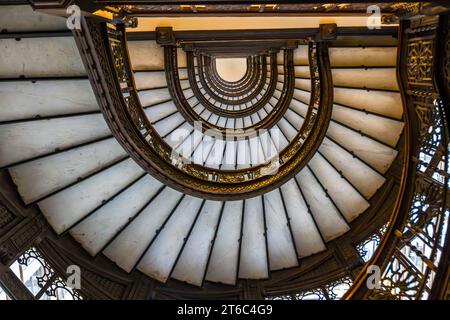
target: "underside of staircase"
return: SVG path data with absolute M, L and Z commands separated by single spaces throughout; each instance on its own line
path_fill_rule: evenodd
M 87 284 L 85 298 L 118 299 L 166 298 L 239 299 L 279 297 L 355 279 L 365 262 L 357 245 L 381 230 L 388 221 L 402 189 L 406 154 L 409 150 L 409 138 L 405 135 L 406 111 L 398 76 L 399 50 L 398 25 L 386 26 L 372 34 L 364 27 L 342 27 L 331 24 L 318 24 L 316 28 L 250 30 L 247 34 L 225 30 L 179 30 L 167 26 L 139 31 L 129 24 L 113 24 L 91 17 L 82 18 L 80 30 L 68 31 L 65 18 L 33 10 L 30 5 L 1 5 L 0 10 L 0 174 L 2 197 L 23 217 L 36 220 L 44 233 L 34 240 L 34 246 L 61 273 L 70 264 L 80 265 Z M 9 256 L 3 260 L 12 262 L 17 256 Z

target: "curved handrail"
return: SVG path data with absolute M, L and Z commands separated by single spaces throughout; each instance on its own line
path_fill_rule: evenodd
M 273 66 L 276 65 L 276 61 L 272 56 L 271 63 L 271 73 L 267 90 L 264 92 L 262 97 L 254 104 L 242 110 L 229 110 L 222 108 L 218 107 L 211 103 L 204 96 L 201 92 L 195 79 L 195 75 L 193 69 L 189 69 L 189 66 L 192 66 L 193 58 L 192 54 L 187 53 L 188 69 L 188 75 L 192 90 L 197 98 L 202 104 L 206 108 L 210 111 L 216 114 L 227 117 L 233 118 L 244 117 L 256 112 L 265 106 L 273 95 L 276 87 L 277 79 L 278 75 L 276 71 L 277 70 L 273 71 Z M 251 101 L 256 95 L 260 93 L 262 89 L 265 85 L 266 76 L 264 76 L 264 81 L 261 81 L 259 85 L 255 90 L 255 94 L 245 98 Z M 228 100 L 222 99 L 223 102 Z M 265 73 L 268 72 L 266 68 Z M 233 100 L 236 102 L 237 100 Z
M 402 20 L 399 31 L 400 51 L 398 55 L 398 77 L 405 109 L 405 144 L 404 165 L 399 195 L 389 222 L 389 226 L 378 249 L 371 259 L 366 263 L 349 291 L 345 294 L 344 299 L 423 299 L 430 293 L 433 273 L 437 272 L 439 260 L 438 253 L 442 248 L 442 241 L 446 235 L 443 227 L 449 223 L 449 206 L 448 199 L 449 179 L 449 153 L 448 146 L 450 139 L 447 122 L 444 112 L 447 101 L 443 102 L 437 83 L 436 71 L 440 69 L 436 64 L 436 57 L 439 34 L 438 19 L 426 19 L 420 25 L 410 26 L 408 20 Z M 372 265 L 380 267 L 381 280 L 373 285 L 367 268 Z M 408 251 L 420 260 L 424 270 L 420 270 L 408 256 Z
M 250 74 L 248 78 L 235 83 L 225 83 L 217 74 L 215 68 L 211 66 L 213 60 L 211 58 L 202 56 L 197 53 L 197 69 L 200 82 L 207 92 L 215 96 L 216 97 L 216 95 L 213 90 L 215 90 L 220 94 L 231 97 L 238 97 L 245 94 L 250 91 L 252 91 L 260 80 L 262 74 L 267 67 L 266 61 L 258 61 L 255 57 L 252 61 L 250 70 Z M 205 88 L 210 88 L 214 89 L 209 91 Z M 208 62 L 203 62 L 204 58 Z M 220 99 L 220 95 L 216 98 Z
M 224 200 L 235 200 L 249 198 L 273 190 L 293 177 L 312 157 L 325 135 L 331 115 L 333 91 L 327 45 L 321 43 L 309 45 L 312 53 L 317 51 L 316 68 L 312 68 L 313 94 L 309 115 L 294 140 L 280 152 L 277 162 L 270 161 L 264 164 L 250 168 L 233 170 L 219 170 L 191 163 L 180 157 L 173 154 L 172 148 L 162 139 L 151 125 L 138 99 L 129 60 L 124 26 L 109 27 L 106 23 L 99 23 L 88 18 L 82 18 L 82 31 L 76 34 L 76 41 L 85 44 L 82 51 L 83 59 L 101 110 L 114 136 L 129 154 L 143 169 L 162 182 L 182 192 L 207 199 Z M 288 60 L 292 60 L 292 50 L 285 50 Z
M 255 135 L 259 129 L 269 129 L 275 125 L 282 117 L 290 105 L 294 90 L 295 84 L 293 57 L 293 50 L 289 49 L 285 50 L 284 81 L 280 98 L 269 114 L 260 121 L 252 125 L 241 130 L 230 130 L 205 121 L 198 115 L 190 105 L 184 95 L 179 78 L 177 60 L 177 49 L 175 46 L 167 45 L 164 48 L 166 77 L 168 88 L 175 105 L 186 120 L 193 126 L 198 122 L 202 123 L 202 131 L 213 130 L 217 130 L 216 134 L 220 136 L 227 135 L 227 138 L 233 138 L 240 139 L 248 137 L 250 134 Z M 211 112 L 225 116 L 228 114 L 216 106 Z M 234 113 L 232 117 L 237 117 L 240 115 Z M 197 99 L 202 100 L 201 96 L 197 96 Z M 251 114 L 258 110 L 252 109 Z M 271 97 L 266 96 L 268 101 Z M 258 104 L 258 108 L 263 107 Z
M 200 80 L 200 84 L 212 99 L 221 103 L 229 105 L 237 105 L 245 103 L 250 101 L 254 99 L 260 93 L 267 82 L 267 63 L 266 58 L 262 59 L 262 64 L 257 64 L 257 72 L 254 74 L 257 76 L 256 81 L 254 81 L 249 85 L 250 89 L 247 89 L 247 92 L 242 93 L 239 95 L 231 95 L 225 92 L 220 88 L 215 87 L 211 89 L 208 84 L 204 81 L 204 77 L 203 73 L 205 70 L 198 68 L 195 72 L 194 63 L 194 57 L 192 52 L 187 52 L 187 58 L 188 68 L 190 65 L 192 69 L 188 69 L 190 83 L 192 88 L 196 88 L 196 90 L 200 90 L 198 83 L 195 76 L 197 73 Z M 244 97 L 237 99 L 227 99 L 226 97 L 232 98 L 235 97 L 239 97 L 242 96 Z M 224 96 L 219 96 L 218 94 L 222 94 Z M 216 90 L 217 92 L 213 91 Z

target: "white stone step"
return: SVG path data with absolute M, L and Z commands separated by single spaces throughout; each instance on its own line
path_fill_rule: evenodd
M 344 149 L 329 139 L 325 138 L 320 146 L 319 150 L 327 160 L 329 160 L 337 170 L 342 171 L 343 175 L 368 199 L 372 196 L 385 181 L 385 178 L 356 157 L 354 157 Z
M 309 169 L 305 166 L 296 177 L 305 198 L 305 202 L 309 204 L 313 216 L 325 241 L 329 241 L 334 239 L 347 232 L 350 228 L 330 199 L 326 195 L 325 191 L 320 185 Z
M 145 114 L 146 112 L 147 117 L 151 123 L 154 123 L 165 117 L 166 117 L 175 112 L 177 112 L 177 109 L 173 101 L 168 101 L 170 102 L 159 103 L 161 104 L 154 105 L 145 109 Z
M 243 139 L 238 141 L 237 152 L 238 152 L 237 157 L 237 169 L 240 169 L 250 167 L 251 163 L 250 147 L 248 141 L 245 139 Z
M 204 165 L 203 164 L 206 160 L 215 142 L 215 140 L 212 136 L 208 135 L 201 135 L 201 138 L 199 139 L 198 144 L 194 144 L 194 150 L 191 159 L 194 163 L 200 164 Z M 187 149 L 189 149 L 188 146 Z
M 225 149 L 222 164 L 220 168 L 222 170 L 233 170 L 236 168 L 237 162 L 236 156 L 237 154 L 237 147 L 238 143 L 235 141 L 226 141 L 225 144 Z
M 298 129 L 293 127 L 285 118 L 281 118 L 279 122 L 277 123 L 282 132 L 286 137 L 289 141 L 292 141 L 294 139 L 298 132 Z
M 172 132 L 173 130 L 186 121 L 182 115 L 178 112 L 176 112 L 176 113 L 166 118 L 162 119 L 159 121 L 154 125 L 154 129 L 161 135 L 159 136 L 164 136 Z
M 264 153 L 264 158 L 268 161 L 277 160 L 274 158 L 278 158 L 279 152 L 280 150 L 281 152 L 280 140 L 279 138 L 280 134 L 277 134 L 272 136 L 269 131 L 263 131 L 263 133 L 259 135 L 259 139 Z
M 133 218 L 158 191 L 163 186 L 160 182 L 147 174 L 112 200 L 101 207 L 80 223 L 69 232 L 92 256 L 98 254 L 103 247 L 124 227 L 129 220 Z
M 278 150 L 282 150 L 287 146 L 289 142 L 282 132 L 279 126 L 278 125 L 274 125 L 273 127 L 269 129 L 270 134 L 273 140 L 279 142 L 275 142 L 276 145 Z
M 0 82 L 0 121 L 6 121 L 55 116 L 87 112 L 98 111 L 98 105 L 88 79 L 73 80 L 62 80 L 20 81 Z
M 360 89 L 334 88 L 334 103 L 341 104 L 363 110 L 398 119 L 401 119 L 403 114 L 403 108 L 400 93 L 395 92 L 371 91 Z
M 332 69 L 333 86 L 338 86 L 356 88 L 363 88 L 383 90 L 392 90 L 399 91 L 398 87 L 395 68 L 370 68 L 366 69 L 362 68 L 356 68 L 352 69 Z
M 84 76 L 86 73 L 79 53 L 73 37 L 48 37 L 44 38 L 23 38 L 19 41 L 12 39 L 0 39 L 0 50 L 1 54 L 0 65 L 0 78 L 17 78 L 24 76 L 28 78 L 37 77 L 69 77 Z
M 39 202 L 39 207 L 49 223 L 59 235 L 69 227 L 90 212 L 124 188 L 133 181 L 143 174 L 143 170 L 131 159 L 127 159 L 80 182 Z
M 132 68 L 136 71 L 160 71 L 164 70 L 164 48 L 162 47 L 154 41 L 144 40 L 146 41 L 129 41 L 128 46 Z M 184 51 L 180 48 L 178 51 L 178 68 L 185 68 L 187 64 L 186 63 L 186 55 Z
M 332 67 L 346 67 L 363 66 L 368 67 L 372 66 L 385 67 L 396 67 L 397 51 L 397 47 L 333 47 L 329 49 L 330 61 Z
M 148 250 L 145 254 L 137 267 L 141 271 L 149 276 L 162 282 L 166 282 L 181 251 L 186 238 L 198 214 L 204 200 L 186 195 L 183 199 L 167 223 L 158 235 Z
M 165 71 L 156 71 L 148 72 L 143 71 L 139 72 L 135 72 L 134 77 L 137 89 L 138 90 L 143 90 L 155 88 L 166 87 L 167 85 Z M 188 78 L 187 73 L 187 69 L 179 69 L 179 76 L 180 80 L 184 80 Z
M 331 121 L 327 132 L 327 136 L 332 138 L 348 150 L 353 151 L 355 155 L 356 155 L 374 167 L 381 173 L 385 173 L 397 155 L 398 151 L 390 147 L 380 143 L 374 140 L 369 137 L 363 136 L 359 133 L 345 127 L 332 121 Z
M 233 285 L 236 283 L 236 278 L 238 274 L 239 244 L 239 240 L 241 235 L 241 227 L 243 200 L 238 201 L 230 201 L 226 202 L 222 217 L 211 254 L 207 272 L 205 280 Z
M 294 65 L 309 65 L 309 54 L 308 45 L 299 45 L 297 49 L 294 50 L 294 57 L 293 55 L 294 61 Z
M 187 282 L 194 285 L 201 286 L 206 270 L 208 259 L 211 253 L 213 240 L 219 223 L 220 214 L 224 203 L 216 201 L 206 201 L 202 209 L 194 227 L 190 235 L 172 274 L 172 277 L 178 280 Z
M 185 122 L 185 123 L 175 130 L 164 139 L 179 155 L 178 147 L 179 148 L 183 149 L 181 147 L 183 143 L 187 143 L 184 145 L 188 145 L 188 144 L 193 142 L 191 135 L 195 132 L 193 128 L 189 123 Z
M 130 57 L 130 61 L 134 70 L 137 71 L 143 71 L 147 70 L 154 71 L 159 71 L 164 70 L 164 49 L 155 42 L 157 41 L 128 41 L 128 48 Z
M 75 146 L 111 135 L 110 131 L 106 123 L 101 114 L 88 115 L 67 117 L 44 120 L 29 121 L 0 125 L 0 166 L 5 166 L 14 163 L 54 152 L 57 148 L 61 149 Z
M 296 100 L 292 100 L 290 105 L 290 109 L 296 113 L 300 115 L 304 118 L 306 117 L 309 107 L 308 105 L 303 102 Z
M 306 104 L 307 105 L 309 105 L 311 96 L 310 92 L 302 91 L 304 90 L 294 89 L 293 97 L 298 100 Z
M 296 66 L 294 67 L 295 73 L 295 77 L 305 78 L 309 78 L 311 77 L 310 72 L 310 67 L 308 66 Z
M 287 214 L 289 218 L 292 232 L 296 246 L 298 258 L 306 257 L 325 250 L 326 248 L 319 231 L 316 226 L 313 218 L 309 212 L 300 190 L 294 178 L 292 179 L 280 187 L 286 206 Z
M 288 119 L 289 124 L 294 127 L 298 134 L 298 132 L 301 128 L 304 122 L 304 119 L 298 114 L 289 108 L 286 112 L 284 116 L 287 121 Z
M 297 254 L 295 250 L 288 224 L 286 215 L 279 188 L 263 195 L 264 203 L 264 208 L 267 227 L 267 236 L 269 259 L 270 270 L 276 270 L 293 267 L 298 265 Z
M 295 88 L 296 88 L 307 91 L 311 91 L 311 80 L 309 79 L 295 79 Z
M 171 99 L 170 91 L 166 88 L 159 88 L 157 89 L 151 89 L 140 91 L 138 94 L 141 105 L 145 108 L 147 107 L 156 105 Z
M 243 233 L 240 256 L 239 275 L 240 278 L 251 279 L 263 279 L 268 278 L 269 275 L 265 234 L 264 214 L 263 210 L 262 197 L 258 196 L 244 201 L 244 210 Z
M 225 148 L 225 141 L 221 139 L 215 139 L 215 142 L 205 162 L 205 166 L 217 169 L 219 169 L 219 168 L 223 161 L 223 157 Z
M 156 236 L 157 230 L 161 227 L 172 211 L 176 206 L 181 198 L 182 194 L 170 188 L 166 187 L 139 215 L 130 225 L 117 236 L 114 240 L 103 252 L 106 256 L 127 272 L 130 272 L 143 254 L 152 240 Z
M 0 30 L 6 30 L 6 32 L 24 32 L 31 31 L 29 32 L 44 31 L 55 31 L 68 30 L 66 24 L 66 19 L 39 12 L 33 10 L 30 5 L 2 5 L 0 9 Z
M 250 152 L 250 157 L 252 166 L 255 166 L 266 162 L 266 160 L 260 139 L 257 135 L 248 139 Z
M 371 114 L 365 114 L 364 112 L 344 107 L 335 104 L 333 107 L 332 119 L 336 120 L 343 124 L 348 126 L 356 130 L 359 130 L 367 135 L 385 143 L 395 148 L 398 141 L 403 130 L 404 123 L 402 122 L 390 119 Z
M 345 217 L 348 222 L 352 221 L 371 205 L 353 186 L 342 177 L 330 163 L 318 153 L 316 153 L 309 163 L 309 167 L 313 171 L 317 178 L 333 200 L 336 205 Z
M 11 176 L 26 204 L 37 200 L 99 170 L 108 165 L 125 157 L 127 153 L 114 138 L 110 138 L 101 141 L 52 155 L 12 167 L 10 171 Z

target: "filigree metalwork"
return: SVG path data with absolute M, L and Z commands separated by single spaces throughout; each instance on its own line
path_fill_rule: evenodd
M 70 299 L 68 299 L 64 297 L 62 300 L 83 300 L 83 298 L 79 291 L 75 289 L 70 288 L 62 279 L 58 277 L 51 284 L 46 290 L 45 293 L 47 297 L 45 298 L 49 298 L 54 297 L 59 299 L 61 295 L 61 291 L 63 291 L 63 295 L 70 295 Z
M 323 139 L 330 119 L 333 92 L 332 88 L 327 45 L 323 44 L 310 47 L 318 52 L 316 61 L 321 87 L 313 86 L 314 91 L 319 89 L 320 101 L 317 114 L 310 106 L 303 125 L 292 143 L 281 152 L 277 163 L 268 163 L 246 169 L 230 170 L 221 170 L 190 163 L 189 159 L 176 158 L 170 145 L 163 140 L 153 128 L 138 99 L 127 51 L 125 30 L 123 25 L 112 26 L 108 24 L 87 19 L 82 19 L 82 30 L 75 32 L 76 39 L 81 48 L 84 61 L 98 98 L 101 111 L 116 138 L 128 152 L 132 158 L 148 172 L 165 183 L 183 192 L 204 198 L 221 200 L 233 197 L 233 199 L 243 199 L 263 193 L 278 187 L 298 172 L 311 158 Z M 294 81 L 290 81 L 292 87 L 286 87 L 282 94 L 286 103 L 282 106 L 286 108 L 293 92 Z M 287 60 L 292 62 L 292 50 L 286 50 Z M 284 64 L 285 74 L 293 70 L 292 66 Z M 172 79 L 175 82 L 180 80 L 176 77 L 167 81 L 170 88 Z M 123 72 L 128 72 L 127 77 L 123 76 Z M 283 114 L 281 109 L 278 118 Z M 110 42 L 105 42 L 105 36 Z M 114 29 L 109 33 L 108 28 Z M 121 48 L 116 47 L 120 42 Z
M 36 280 L 39 287 L 44 288 L 45 285 L 52 279 L 54 275 L 54 271 L 51 267 L 45 260 L 39 252 L 34 248 L 30 248 L 23 253 L 16 261 L 20 264 L 18 265 L 29 266 L 33 261 L 37 261 L 41 265 L 42 269 L 42 276 L 36 276 Z
M 287 295 L 268 296 L 264 299 L 269 300 L 339 300 L 343 295 L 352 285 L 352 281 L 350 277 L 346 277 L 330 282 L 322 286 L 297 293 L 285 294 Z
M 33 299 L 46 299 L 50 300 L 54 299 L 61 300 L 59 299 L 70 300 L 81 300 L 82 297 L 79 291 L 68 286 L 66 282 L 58 275 L 42 255 L 36 248 L 33 247 L 26 250 L 17 260 L 18 266 L 24 266 L 28 267 L 37 262 L 40 267 L 37 270 L 30 279 L 22 279 L 23 270 L 21 271 L 14 269 L 17 277 L 25 284 L 32 295 Z M 37 291 L 33 284 L 35 282 L 38 286 Z M 33 282 L 30 284 L 30 280 Z
M 373 254 L 381 243 L 381 240 L 385 233 L 387 229 L 387 224 L 386 224 L 375 233 L 373 234 L 368 238 L 363 241 L 359 244 L 356 247 L 362 260 L 366 262 L 371 258 Z
M 367 264 L 380 266 L 382 270 L 380 288 L 369 290 L 365 285 L 365 275 L 363 271 L 355 287 L 349 292 L 348 297 L 356 296 L 368 299 L 426 299 L 430 293 L 442 253 L 444 243 L 448 237 L 449 209 L 448 195 L 450 170 L 449 165 L 449 134 L 444 111 L 446 107 L 435 84 L 436 55 L 435 50 L 437 39 L 438 19 L 424 20 L 423 24 L 410 27 L 402 23 L 402 42 L 406 52 L 402 52 L 403 60 L 400 68 L 404 81 L 403 85 L 407 90 L 409 136 L 411 140 L 410 153 L 405 155 L 405 162 L 409 163 L 408 170 L 403 176 L 403 184 L 404 190 L 397 201 L 398 205 L 393 213 L 390 224 L 379 250 Z
M 433 68 L 433 59 L 434 41 L 433 36 L 414 38 L 409 41 L 408 45 L 407 68 L 408 82 L 413 85 L 429 86 L 432 80 Z

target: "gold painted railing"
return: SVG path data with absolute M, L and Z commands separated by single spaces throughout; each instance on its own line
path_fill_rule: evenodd
M 126 41 L 125 29 L 123 25 L 114 25 L 82 18 L 82 29 L 74 33 L 102 112 L 113 134 L 134 160 L 146 171 L 166 184 L 182 192 L 208 199 L 224 200 L 229 199 L 238 200 L 262 194 L 280 186 L 298 172 L 307 163 L 321 143 L 327 129 L 331 114 L 333 90 L 331 84 L 331 75 L 328 54 L 327 43 L 311 43 L 310 48 L 312 84 L 311 102 L 304 123 L 291 143 L 280 152 L 276 160 L 248 168 L 232 170 L 220 170 L 195 164 L 181 156 L 175 157 L 172 149 L 153 128 L 139 101 L 130 64 Z M 172 81 L 167 81 L 170 88 Z M 173 81 L 178 81 L 176 76 Z

